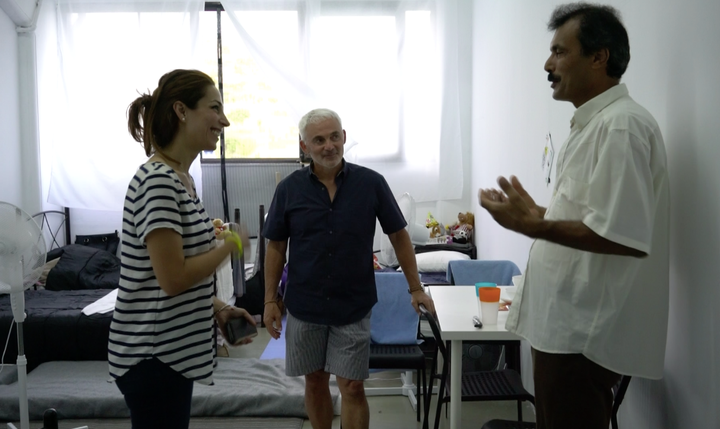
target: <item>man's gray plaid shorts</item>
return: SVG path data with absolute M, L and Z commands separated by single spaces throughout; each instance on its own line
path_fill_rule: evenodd
M 370 312 L 361 321 L 341 326 L 321 325 L 302 321 L 293 317 L 288 311 L 285 336 L 286 342 L 286 375 L 291 376 L 302 376 L 321 370 L 349 380 L 366 380 L 369 376 L 370 322 Z

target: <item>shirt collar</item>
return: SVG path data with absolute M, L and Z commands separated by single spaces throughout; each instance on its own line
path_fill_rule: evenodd
M 348 165 L 345 160 L 344 157 L 341 161 L 342 163 L 342 167 L 339 171 L 336 177 L 336 178 L 340 176 L 341 174 L 345 177 L 348 173 Z M 308 177 L 313 177 L 317 180 L 317 177 L 313 171 L 313 167 L 314 163 L 311 159 L 310 165 L 308 166 L 307 173 Z
M 582 128 L 586 126 L 593 117 L 596 114 L 620 98 L 628 95 L 629 93 L 625 84 L 618 84 L 608 89 L 585 103 L 576 110 L 571 121 L 571 128 L 576 126 Z

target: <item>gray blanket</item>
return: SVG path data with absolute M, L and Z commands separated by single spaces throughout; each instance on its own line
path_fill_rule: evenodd
M 284 372 L 285 359 L 268 360 L 220 358 L 214 373 L 214 386 L 195 384 L 193 395 L 191 416 L 210 416 L 307 417 L 304 402 L 304 377 L 287 377 Z M 60 419 L 128 418 L 129 412 L 115 383 L 108 382 L 108 362 L 98 361 L 72 362 L 65 361 L 43 363 L 28 375 L 28 395 L 30 420 L 42 420 L 42 415 L 47 408 L 56 408 Z M 0 385 L 0 421 L 19 420 L 18 384 Z M 339 412 L 339 396 L 336 381 L 331 377 L 331 392 L 337 415 Z

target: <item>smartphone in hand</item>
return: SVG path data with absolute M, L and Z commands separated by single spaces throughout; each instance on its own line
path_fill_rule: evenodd
M 245 339 L 257 336 L 258 334 L 256 326 L 250 324 L 243 316 L 238 318 L 234 318 L 229 320 L 226 325 L 227 339 L 231 345 L 238 345 Z

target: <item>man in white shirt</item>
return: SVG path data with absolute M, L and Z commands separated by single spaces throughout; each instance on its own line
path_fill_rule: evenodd
M 537 427 L 541 429 L 588 428 L 608 429 L 612 403 L 611 387 L 617 383 L 621 374 L 656 379 L 662 378 L 668 315 L 669 285 L 669 190 L 664 143 L 658 126 L 649 112 L 632 100 L 620 79 L 630 59 L 628 37 L 615 8 L 577 3 L 559 6 L 552 14 L 548 27 L 555 32 L 545 67 L 556 100 L 569 101 L 576 107 L 569 136 L 558 155 L 554 193 L 547 209 L 536 205 L 516 178 L 498 178 L 499 189 L 480 189 L 479 202 L 501 226 L 534 238 L 526 268 L 505 326 L 530 342 L 533 354 Z

